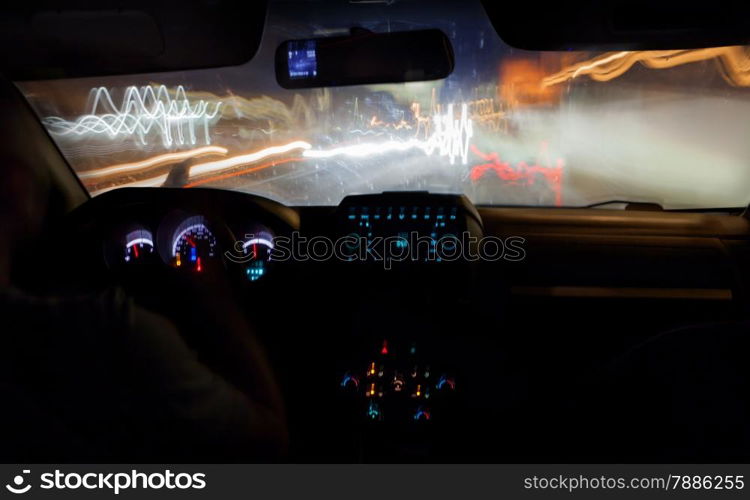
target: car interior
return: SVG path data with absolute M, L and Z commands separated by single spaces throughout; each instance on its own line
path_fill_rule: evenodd
M 750 313 L 750 152 L 749 147 L 750 45 L 745 3 L 566 2 L 540 15 L 538 6 L 509 6 L 501 2 L 343 1 L 197 2 L 191 6 L 138 2 L 31 2 L 3 10 L 0 176 L 16 161 L 48 180 L 43 228 L 18 245 L 8 282 L 32 297 L 69 297 L 110 288 L 121 289 L 136 305 L 170 319 L 199 359 L 215 331 L 196 317 L 223 317 L 213 286 L 228 287 L 219 300 L 241 312 L 277 380 L 284 407 L 288 444 L 280 455 L 238 449 L 218 460 L 300 463 L 612 463 L 743 462 L 750 461 L 750 375 L 748 329 Z M 36 461 L 59 456 L 65 441 L 38 437 L 59 417 L 52 403 L 42 412 L 6 415 L 4 457 Z M 27 385 L 12 376 L 9 364 L 1 390 L 23 400 L 56 399 L 51 379 Z M 0 330 L 25 332 L 35 327 L 35 318 L 16 315 Z M 76 325 L 58 321 L 55 334 L 63 345 L 80 334 Z M 42 373 L 48 353 L 25 360 L 23 369 Z M 187 300 L 187 290 L 204 288 L 215 300 Z M 106 364 L 106 353 L 88 352 L 69 364 L 83 366 L 91 356 Z M 215 460 L 197 450 L 176 460 Z M 0 193 L 26 196 L 10 181 Z M 107 425 L 131 425 L 108 414 Z M 17 344 L 4 340 L 7 361 Z

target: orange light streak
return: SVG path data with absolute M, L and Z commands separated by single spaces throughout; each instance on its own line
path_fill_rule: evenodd
M 746 48 L 739 46 L 683 50 L 651 51 L 629 51 L 608 53 L 592 59 L 568 66 L 561 71 L 542 79 L 542 85 L 548 87 L 562 83 L 584 75 L 596 81 L 609 81 L 622 75 L 638 63 L 653 69 L 664 69 L 691 63 L 709 60 L 713 59 L 717 61 L 723 77 L 729 84 L 737 86 L 750 86 L 750 57 Z
M 132 173 L 149 168 L 168 164 L 193 158 L 210 155 L 225 155 L 228 151 L 226 148 L 217 146 L 206 146 L 187 151 L 168 153 L 151 157 L 142 161 L 112 165 L 107 167 L 86 171 L 79 174 L 79 178 L 83 180 L 94 178 L 103 177 L 114 174 Z
M 223 180 L 248 174 L 271 167 L 288 163 L 305 160 L 305 158 L 299 157 L 292 158 L 287 158 L 270 161 L 260 165 L 250 168 L 205 178 L 191 182 L 183 186 L 185 188 L 190 188 L 199 186 L 204 184 L 222 181 Z
M 294 141 L 289 143 L 277 146 L 273 146 L 254 152 L 231 157 L 226 159 L 203 163 L 192 165 L 190 168 L 190 176 L 192 177 L 215 172 L 232 169 L 243 165 L 253 163 L 269 157 L 287 153 L 297 149 L 308 150 L 312 148 L 310 144 L 304 141 Z

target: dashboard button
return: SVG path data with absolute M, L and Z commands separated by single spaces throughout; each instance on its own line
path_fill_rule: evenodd
M 446 374 L 441 375 L 436 384 L 436 389 L 443 391 L 455 391 L 455 381 L 454 377 L 447 376 Z
M 341 381 L 340 386 L 350 392 L 357 392 L 359 387 L 359 378 L 355 375 L 353 375 L 347 372 L 343 377 Z
M 400 373 L 396 372 L 392 381 L 392 387 L 393 391 L 399 393 L 403 391 L 405 387 L 405 382 L 403 377 Z
M 427 421 L 431 420 L 431 413 L 430 409 L 426 407 L 421 406 L 414 412 L 413 419 L 416 421 Z
M 367 408 L 367 417 L 371 420 L 379 421 L 383 419 L 383 413 L 380 406 L 377 402 L 370 401 Z

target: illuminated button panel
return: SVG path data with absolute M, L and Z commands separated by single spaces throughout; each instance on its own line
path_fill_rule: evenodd
M 441 239 L 459 240 L 464 227 L 464 220 L 459 214 L 459 208 L 455 206 L 405 205 L 371 206 L 349 206 L 346 210 L 346 218 L 342 223 L 341 233 L 349 237 L 364 238 L 368 244 L 376 238 L 392 238 L 395 252 L 407 254 L 415 243 L 415 237 L 430 239 L 428 253 L 416 254 L 422 262 L 441 262 L 440 258 L 436 253 L 436 246 Z M 447 241 L 446 245 L 456 245 Z
M 456 377 L 450 372 L 433 365 L 420 357 L 417 344 L 412 342 L 405 346 L 391 345 L 388 340 L 382 340 L 372 353 L 370 360 L 358 369 L 354 368 L 343 373 L 339 381 L 339 388 L 343 395 L 351 399 L 352 407 L 356 408 L 363 419 L 378 422 L 386 421 L 395 422 L 427 422 L 435 419 L 439 420 L 453 403 L 456 390 Z
M 378 262 L 385 259 L 395 264 L 406 261 L 410 264 L 419 263 L 443 263 L 443 268 L 447 262 L 466 262 L 462 249 L 471 244 L 471 237 L 481 237 L 481 219 L 475 208 L 465 196 L 414 191 L 346 196 L 336 210 L 336 235 L 343 239 L 344 260 L 360 262 Z

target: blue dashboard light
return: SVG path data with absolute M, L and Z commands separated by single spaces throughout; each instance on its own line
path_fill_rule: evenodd
M 396 244 L 396 248 L 403 249 L 408 247 L 408 236 L 409 236 L 407 232 L 399 232 L 397 236 Z
M 367 412 L 368 416 L 373 420 L 375 420 L 379 419 L 381 415 L 381 411 L 376 403 L 371 401 L 369 404 Z
M 246 269 L 246 274 L 247 278 L 251 281 L 256 281 L 260 279 L 264 276 L 265 272 L 265 263 L 262 261 L 255 261 L 249 265 Z

